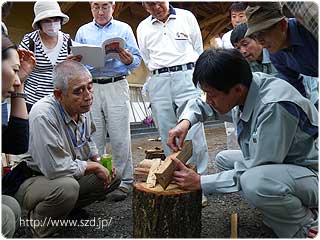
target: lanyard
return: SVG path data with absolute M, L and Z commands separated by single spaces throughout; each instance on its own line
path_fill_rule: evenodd
M 77 142 L 76 137 L 72 130 L 68 125 L 66 121 L 66 118 L 65 113 L 60 103 L 55 99 L 56 102 L 60 113 L 66 125 L 67 130 L 69 137 L 70 137 L 75 148 L 79 148 L 83 147 L 86 143 L 86 139 L 84 137 L 85 132 L 86 128 L 86 124 L 84 123 L 82 124 L 81 137 L 81 141 L 82 141 L 78 146 Z

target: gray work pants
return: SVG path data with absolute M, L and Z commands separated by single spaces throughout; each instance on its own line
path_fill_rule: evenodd
M 195 88 L 192 79 L 193 70 L 185 70 L 182 71 L 165 73 L 152 75 L 147 87 L 149 92 L 152 109 L 152 114 L 155 115 L 156 124 L 159 130 L 162 144 L 164 151 L 167 156 L 171 154 L 172 150 L 167 145 L 167 139 L 169 130 L 176 126 L 178 119 L 178 112 L 185 101 L 196 98 L 200 96 L 200 90 Z M 207 173 L 208 157 L 208 152 L 203 123 L 197 123 L 191 127 L 185 139 L 191 139 L 193 143 L 193 157 L 187 162 L 190 163 L 196 164 L 198 173 L 202 175 Z
M 300 236 L 304 236 L 303 227 L 307 225 L 313 219 L 313 215 L 309 208 L 318 208 L 318 178 L 315 172 L 305 167 L 291 164 L 269 164 L 259 166 L 249 169 L 242 174 L 240 178 L 241 188 L 245 198 L 257 208 L 262 211 L 264 218 L 264 223 L 272 229 L 280 238 L 288 238 Z M 234 168 L 234 162 L 243 160 L 243 156 L 241 150 L 225 150 L 216 155 L 216 164 L 220 170 L 229 170 Z
M 16 227 L 16 225 L 19 220 L 21 216 L 21 210 L 19 204 L 16 199 L 10 196 L 4 195 L 2 195 L 2 233 L 4 237 L 8 238 L 12 238 L 14 234 Z
M 133 169 L 131 143 L 129 113 L 130 109 L 129 90 L 129 86 L 127 80 L 125 79 L 113 83 L 101 84 L 94 83 L 94 93 L 93 104 L 91 110 L 92 118 L 96 127 L 96 131 L 92 137 L 97 146 L 100 156 L 104 153 L 107 137 L 107 131 L 109 135 L 112 151 L 112 159 L 113 165 L 117 170 L 117 171 L 122 177 L 122 181 L 120 186 L 130 190 L 132 189 L 133 177 Z

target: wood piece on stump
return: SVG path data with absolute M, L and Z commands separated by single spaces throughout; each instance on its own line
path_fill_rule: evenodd
M 160 153 L 164 153 L 164 150 L 162 149 L 149 149 L 145 150 L 145 152 L 146 154 L 151 153 L 159 154 Z
M 164 160 L 166 158 L 164 153 L 155 154 L 153 153 L 150 153 L 146 154 L 145 158 L 147 159 L 151 159 L 160 158 L 162 160 Z
M 141 182 L 146 182 L 147 178 L 148 175 L 145 173 L 134 171 L 133 175 L 134 177 L 134 181 Z
M 146 183 L 147 183 L 147 186 L 151 188 L 155 187 L 156 183 L 156 177 L 154 173 L 158 168 L 161 164 L 161 159 L 156 159 L 158 160 L 152 160 L 154 161 L 149 171 L 149 172 Z
M 142 161 L 138 163 L 138 167 L 145 168 L 150 168 L 152 166 L 153 160 L 154 159 L 146 159 L 142 160 Z
M 237 227 L 238 229 L 237 223 L 238 219 L 237 221 L 237 213 L 232 213 L 231 216 L 231 234 L 230 238 L 233 238 L 234 239 L 238 237 L 237 234 L 238 236 L 238 231 Z
M 140 182 L 133 184 L 133 238 L 201 238 L 201 213 L 202 207 L 201 205 L 202 195 L 201 191 L 186 191 L 181 189 L 175 184 L 170 184 L 165 191 L 158 183 L 155 188 L 148 188 L 146 183 Z
M 136 167 L 135 170 L 139 172 L 143 172 L 147 174 L 149 173 L 150 168 L 146 168 Z
M 136 167 L 135 169 L 134 167 L 134 171 L 133 173 L 135 181 L 144 181 L 144 183 L 147 179 L 149 171 L 149 168 L 142 168 Z
M 148 175 L 151 167 L 153 163 L 161 160 L 160 158 L 156 158 L 154 159 L 145 159 L 138 163 L 137 167 L 134 168 L 134 172 L 133 173 L 135 182 L 136 181 L 141 181 L 146 182 L 147 180 Z
M 159 169 L 155 174 L 157 178 L 157 180 L 163 188 L 164 189 L 168 188 L 167 187 L 170 183 L 172 181 L 173 173 L 176 169 L 176 165 L 168 156 L 162 165 L 161 163 L 161 165 Z M 169 156 L 173 156 L 177 158 L 185 164 L 189 159 L 192 156 L 193 148 L 191 139 L 184 142 L 184 144 L 182 150 L 172 154 Z
M 148 159 L 160 158 L 162 160 L 166 159 L 165 158 L 164 150 L 162 149 L 148 149 L 150 150 L 145 150 L 146 155 L 145 158 Z

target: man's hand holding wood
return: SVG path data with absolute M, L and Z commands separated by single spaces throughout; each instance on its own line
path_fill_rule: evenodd
M 177 169 L 173 174 L 173 179 L 177 184 L 179 187 L 185 190 L 189 190 L 192 191 L 201 189 L 200 176 L 199 174 L 198 174 L 193 170 L 184 165 L 180 160 L 175 157 L 171 157 L 171 160 L 175 162 L 176 164 Z
M 190 127 L 190 122 L 187 120 L 182 120 L 178 125 L 169 131 L 169 133 L 167 141 L 167 145 L 175 152 L 182 149 L 183 143 L 186 136 Z M 178 140 L 178 144 L 177 146 L 177 142 Z

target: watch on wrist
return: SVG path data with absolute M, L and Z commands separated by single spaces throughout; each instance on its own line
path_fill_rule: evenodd
M 27 94 L 25 93 L 24 93 L 15 92 L 11 93 L 11 98 L 24 98 L 26 101 L 27 97 Z

